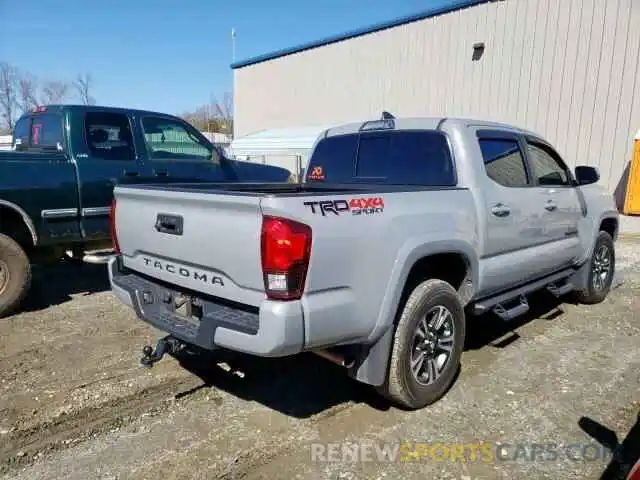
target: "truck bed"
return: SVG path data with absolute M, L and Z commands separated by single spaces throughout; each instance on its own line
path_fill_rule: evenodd
M 145 275 L 208 295 L 256 307 L 260 306 L 265 296 L 261 257 L 261 231 L 264 216 L 284 218 L 307 225 L 312 231 L 313 241 L 307 293 L 344 288 L 347 295 L 354 284 L 369 281 L 358 277 L 367 269 L 354 263 L 369 263 L 369 258 L 358 253 L 367 246 L 379 251 L 377 261 L 382 269 L 391 269 L 398 251 L 387 247 L 392 244 L 399 248 L 414 231 L 442 236 L 440 225 L 450 225 L 449 236 L 468 238 L 475 236 L 471 193 L 465 188 L 440 188 L 374 185 L 258 184 L 203 183 L 198 184 L 142 185 L 118 185 L 114 191 L 116 206 L 116 228 L 124 266 Z M 169 231 L 157 225 L 165 220 L 179 226 L 176 230 Z M 331 264 L 342 266 L 336 270 Z
M 219 310 L 232 302 L 236 311 L 245 315 L 252 307 L 260 318 L 257 339 L 222 327 L 214 334 L 219 345 L 249 352 L 288 352 L 291 345 L 310 349 L 341 342 L 362 342 L 378 333 L 374 328 L 379 317 L 386 318 L 391 307 L 387 285 L 403 273 L 399 257 L 414 245 L 416 239 L 429 240 L 429 248 L 450 248 L 478 242 L 472 193 L 466 188 L 421 188 L 374 185 L 306 185 L 222 184 L 172 185 L 119 186 L 115 187 L 117 238 L 121 252 L 120 261 L 128 278 L 148 282 L 149 290 L 164 284 L 169 290 L 197 296 L 218 319 L 230 317 Z M 303 224 L 311 232 L 310 255 L 303 296 L 298 300 L 279 302 L 267 298 L 263 265 L 262 233 L 265 220 L 273 217 Z M 173 233 L 158 231 L 157 223 L 164 218 L 173 219 L 180 227 Z M 261 335 L 303 335 L 304 339 L 281 341 L 270 337 L 265 340 Z M 300 322 L 304 324 L 299 330 L 290 330 Z M 121 293 L 126 302 L 130 294 Z M 142 286 L 131 289 L 142 292 Z

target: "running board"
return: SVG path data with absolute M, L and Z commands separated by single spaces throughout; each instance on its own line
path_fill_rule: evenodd
M 558 284 L 557 282 L 552 283 L 547 286 L 547 290 L 551 293 L 557 298 L 561 297 L 565 295 L 574 290 L 573 284 L 568 280 L 563 283 Z
M 542 289 L 547 288 L 551 285 L 555 285 L 564 281 L 573 288 L 573 285 L 568 280 L 575 271 L 574 269 L 567 269 L 547 277 L 522 286 L 507 292 L 478 301 L 473 304 L 472 311 L 473 315 L 480 315 L 493 310 L 495 306 L 502 305 L 502 311 L 508 312 L 514 310 L 504 308 L 504 305 L 512 302 L 520 297 Z M 520 302 L 515 308 L 526 311 Z M 564 283 L 559 289 L 565 289 Z
M 505 304 L 500 303 L 493 308 L 493 312 L 501 319 L 504 321 L 509 321 L 524 314 L 524 313 L 528 312 L 530 307 L 526 298 L 524 295 L 520 295 L 516 300 L 514 306 L 509 306 L 509 303 Z
M 114 255 L 115 253 L 113 249 L 107 250 L 97 250 L 89 252 L 75 253 L 71 250 L 67 250 L 65 253 L 68 258 L 74 261 L 80 261 L 84 263 L 91 264 L 96 264 L 98 265 L 107 264 Z

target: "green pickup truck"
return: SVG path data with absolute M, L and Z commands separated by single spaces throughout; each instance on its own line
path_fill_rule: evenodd
M 17 309 L 31 284 L 31 265 L 57 261 L 66 254 L 89 263 L 100 263 L 107 260 L 111 242 L 109 214 L 114 185 L 123 183 L 214 182 L 288 182 L 290 174 L 288 170 L 276 167 L 232 160 L 188 123 L 177 117 L 149 111 L 95 106 L 51 105 L 39 107 L 21 117 L 15 125 L 12 151 L 0 151 L 0 319 Z M 108 255 L 95 254 L 102 251 Z

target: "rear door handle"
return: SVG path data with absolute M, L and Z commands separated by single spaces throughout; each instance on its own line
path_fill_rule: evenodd
M 168 171 L 164 170 L 157 170 L 153 173 L 157 176 L 168 176 Z
M 557 205 L 551 200 L 548 200 L 546 204 L 545 205 L 545 209 L 548 211 L 554 211 L 557 209 Z
M 139 175 L 139 174 L 137 171 L 125 170 L 124 173 L 125 176 L 131 177 L 135 177 Z
M 509 215 L 510 215 L 510 210 L 506 205 L 499 203 L 491 207 L 491 211 L 494 216 L 501 217 L 505 217 Z

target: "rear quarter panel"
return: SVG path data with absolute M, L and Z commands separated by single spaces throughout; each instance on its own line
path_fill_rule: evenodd
M 325 195 L 321 197 L 265 197 L 262 202 L 262 214 L 281 216 L 305 223 L 312 228 L 312 250 L 305 292 L 302 302 L 305 319 L 305 346 L 310 349 L 338 342 L 344 343 L 370 341 L 380 336 L 392 323 L 407 275 L 415 262 L 422 257 L 433 253 L 454 252 L 464 253 L 475 268 L 478 264 L 474 254 L 477 244 L 476 221 L 470 191 L 463 189 L 450 189 L 374 194 Z M 370 214 L 354 214 L 353 210 L 323 215 L 317 207 L 315 213 L 304 202 L 323 200 L 342 200 L 347 201 L 380 197 L 384 204 L 383 210 Z
M 598 234 L 601 223 L 606 219 L 614 219 L 618 222 L 619 215 L 613 195 L 599 184 L 593 184 L 579 187 L 580 195 L 584 202 L 583 207 L 583 213 L 579 225 L 579 234 L 581 241 L 583 254 L 580 260 L 585 261 L 590 257 Z M 616 231 L 616 237 L 613 241 L 617 240 L 617 235 L 618 231 Z
M 71 240 L 81 237 L 77 217 L 77 189 L 74 165 L 64 155 L 18 152 L 0 152 L 0 203 L 10 207 L 17 206 L 27 215 L 35 231 L 38 244 L 54 243 L 63 240 Z M 60 213 L 56 218 L 55 212 Z M 63 216 L 65 209 L 67 214 Z

